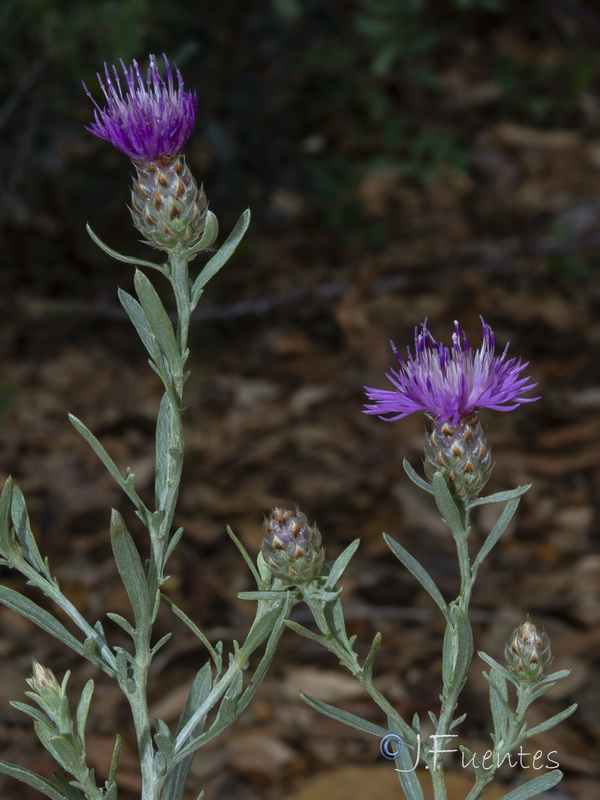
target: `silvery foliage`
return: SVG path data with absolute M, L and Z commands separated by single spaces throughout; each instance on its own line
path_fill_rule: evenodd
M 148 559 L 144 561 L 120 513 L 113 508 L 110 523 L 110 538 L 117 569 L 131 605 L 130 619 L 109 611 L 106 616 L 123 629 L 131 640 L 130 647 L 112 646 L 100 620 L 90 623 L 63 593 L 47 559 L 42 556 L 32 532 L 22 491 L 7 479 L 0 500 L 0 563 L 19 572 L 72 621 L 78 633 L 72 634 L 55 615 L 21 593 L 0 585 L 0 602 L 33 623 L 114 679 L 127 699 L 133 717 L 141 764 L 142 800 L 181 800 L 192 759 L 198 750 L 229 726 L 249 703 L 265 675 L 296 597 L 281 591 L 260 558 L 256 566 L 232 531 L 228 532 L 249 566 L 259 590 L 255 618 L 244 641 L 226 653 L 222 642 L 213 645 L 198 626 L 162 591 L 167 563 L 182 536 L 182 529 L 171 531 L 180 485 L 184 444 L 182 420 L 183 392 L 186 379 L 187 341 L 190 318 L 208 282 L 230 258 L 247 230 L 251 215 L 246 210 L 222 246 L 209 259 L 194 280 L 190 279 L 188 266 L 194 257 L 212 247 L 218 235 L 217 217 L 209 211 L 202 239 L 190 248 L 169 252 L 167 262 L 160 264 L 124 256 L 108 247 L 88 228 L 91 238 L 112 257 L 137 267 L 134 281 L 136 297 L 119 290 L 120 300 L 147 351 L 150 365 L 165 387 L 156 422 L 154 503 L 149 508 L 136 491 L 133 471 L 122 472 L 92 432 L 75 416 L 69 418 L 132 504 L 147 533 Z M 122 743 L 117 735 L 108 779 L 100 786 L 85 761 L 85 726 L 94 688 L 93 681 L 88 682 L 72 716 L 66 694 L 67 677 L 61 687 L 30 682 L 33 691 L 27 693 L 34 705 L 15 703 L 16 707 L 33 717 L 36 734 L 61 768 L 49 779 L 18 765 L 0 761 L 1 771 L 29 785 L 53 800 L 115 800 L 117 794 L 116 774 Z M 153 626 L 162 603 L 204 644 L 210 658 L 198 671 L 175 731 L 160 719 L 150 721 L 147 694 L 148 672 L 155 654 L 167 643 L 171 633 L 153 644 Z M 177 307 L 177 321 L 174 327 L 152 283 L 140 267 L 161 272 L 171 284 Z M 262 654 L 250 678 L 245 680 L 249 657 L 262 646 Z
M 333 563 L 325 564 L 309 582 L 293 585 L 272 576 L 261 554 L 255 564 L 232 531 L 228 531 L 253 575 L 258 589 L 238 596 L 256 603 L 256 616 L 244 641 L 226 653 L 222 642 L 213 645 L 195 622 L 162 591 L 168 562 L 184 531 L 172 530 L 182 471 L 184 442 L 182 416 L 190 318 L 207 284 L 234 252 L 248 227 L 250 216 L 247 210 L 223 244 L 192 280 L 188 268 L 195 256 L 211 249 L 219 233 L 215 215 L 208 211 L 202 239 L 190 247 L 167 251 L 167 262 L 155 263 L 121 255 L 104 244 L 89 228 L 93 240 L 110 256 L 136 267 L 134 296 L 119 290 L 119 297 L 165 389 L 156 422 L 154 500 L 150 509 L 136 491 L 134 474 L 127 468 L 124 475 L 86 424 L 71 415 L 72 423 L 128 498 L 146 531 L 150 557 L 144 561 L 119 511 L 111 511 L 110 536 L 116 566 L 131 605 L 130 619 L 108 611 L 106 616 L 123 629 L 132 642 L 129 647 L 111 645 L 100 620 L 90 623 L 65 595 L 33 536 L 22 491 L 7 480 L 0 498 L 0 563 L 19 572 L 71 620 L 78 633 L 72 634 L 55 615 L 10 587 L 0 586 L 0 602 L 32 622 L 115 680 L 130 705 L 140 757 L 142 785 L 141 800 L 182 800 L 191 761 L 197 751 L 228 727 L 249 703 L 265 675 L 285 627 L 326 647 L 358 681 L 385 715 L 387 728 L 305 695 L 309 706 L 340 722 L 381 739 L 395 733 L 406 745 L 396 761 L 401 786 L 408 800 L 424 800 L 421 785 L 410 764 L 417 747 L 432 779 L 435 800 L 446 800 L 443 762 L 421 737 L 420 718 L 405 721 L 373 681 L 374 660 L 382 640 L 377 633 L 362 663 L 346 628 L 339 582 L 359 543 L 354 541 Z M 478 570 L 513 518 L 526 487 L 478 498 L 453 496 L 441 472 L 427 483 L 405 462 L 405 471 L 418 488 L 431 494 L 455 542 L 460 576 L 460 593 L 448 603 L 425 568 L 392 537 L 383 534 L 392 553 L 430 595 L 447 625 L 442 647 L 442 689 L 438 714 L 429 713 L 436 736 L 445 738 L 465 719 L 454 717 L 474 651 L 468 607 Z M 33 718 L 36 733 L 62 770 L 49 779 L 15 764 L 0 761 L 0 771 L 22 781 L 52 800 L 117 800 L 116 772 L 122 745 L 117 734 L 109 777 L 100 787 L 86 761 L 85 727 L 94 689 L 93 680 L 87 683 L 72 715 L 66 692 L 68 675 L 61 684 L 30 681 L 32 705 L 14 703 Z M 202 642 L 210 658 L 199 669 L 175 730 L 159 719 L 150 721 L 147 694 L 148 673 L 155 654 L 167 643 L 170 633 L 152 645 L 153 626 L 162 603 Z M 479 654 L 486 664 L 492 716 L 494 764 L 533 735 L 547 731 L 574 712 L 575 705 L 531 729 L 524 717 L 529 705 L 569 672 L 565 670 L 546 676 L 536 683 L 524 683 L 484 653 Z M 468 545 L 470 511 L 475 507 L 492 503 L 504 504 L 497 521 L 472 561 Z M 519 786 L 508 793 L 505 800 L 526 800 L 556 784 L 563 775 L 556 769 Z M 175 327 L 149 277 L 139 268 L 159 271 L 171 284 L 178 312 Z M 475 780 L 467 800 L 476 800 L 495 775 L 464 748 L 465 755 L 474 758 Z M 308 629 L 289 618 L 293 606 L 306 602 L 314 618 L 316 629 Z M 252 675 L 245 678 L 249 657 L 262 646 L 262 654 Z M 508 684 L 516 687 L 517 704 L 511 705 Z

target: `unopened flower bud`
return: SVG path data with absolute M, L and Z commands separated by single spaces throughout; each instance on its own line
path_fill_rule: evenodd
M 61 688 L 53 672 L 48 668 L 42 665 L 33 658 L 33 667 L 32 678 L 28 681 L 32 689 L 39 695 L 43 689 L 50 690 L 58 696 L 61 692 Z
M 201 237 L 205 226 L 208 204 L 203 188 L 198 186 L 182 155 L 173 157 L 169 156 L 162 158 L 156 162 L 136 161 L 137 178 L 133 184 L 132 191 L 131 214 L 134 225 L 151 245 L 159 249 L 168 250 L 173 249 L 180 250 L 193 246 Z
M 425 435 L 425 453 L 424 468 L 430 482 L 437 472 L 442 472 L 452 492 L 458 497 L 468 500 L 478 495 L 486 484 L 491 474 L 491 451 L 479 420 L 479 412 L 472 412 L 468 417 L 459 419 L 458 423 L 444 422 L 433 422 L 433 430 Z
M 264 523 L 264 536 L 261 548 L 262 554 L 273 576 L 291 584 L 308 583 L 316 577 L 324 561 L 325 552 L 322 546 L 322 539 L 316 525 L 310 526 L 305 515 L 297 509 L 292 511 L 275 507 Z
M 534 683 L 541 679 L 552 661 L 549 638 L 543 631 L 539 631 L 528 617 L 524 623 L 513 631 L 505 647 L 505 657 L 509 669 L 520 681 Z

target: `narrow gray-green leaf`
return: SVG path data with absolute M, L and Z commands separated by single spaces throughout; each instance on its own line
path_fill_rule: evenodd
M 490 495 L 478 498 L 468 503 L 468 507 L 471 508 L 492 503 L 505 502 L 512 499 L 516 499 L 520 497 L 530 489 L 532 484 L 528 484 L 513 489 L 500 492 Z
M 414 746 L 414 754 L 412 753 L 409 745 L 405 742 L 400 729 L 391 718 L 387 718 L 390 726 L 390 732 L 401 738 L 403 746 L 399 756 L 395 760 L 397 774 L 401 785 L 406 796 L 412 800 L 424 800 L 422 788 L 418 777 L 416 773 L 420 755 L 420 737 Z
M 403 467 L 407 475 L 412 482 L 420 488 L 428 493 L 433 495 L 434 493 L 432 485 L 417 473 L 405 458 L 403 462 Z
M 181 359 L 172 324 L 159 296 L 148 278 L 140 270 L 136 270 L 134 281 L 137 294 L 149 326 L 167 360 L 170 365 L 177 365 Z
M 0 772 L 16 780 L 33 788 L 52 800 L 65 800 L 65 795 L 49 780 L 21 766 L 0 760 Z
M 509 722 L 510 709 L 508 705 L 508 695 L 507 680 L 498 670 L 492 669 L 489 674 L 483 673 L 489 684 L 489 696 L 495 735 L 494 743 L 497 747 L 500 742 L 506 740 Z
M 130 622 L 121 615 L 116 613 L 111 612 L 107 612 L 107 616 L 133 638 L 135 637 L 135 631 L 133 627 Z
M 151 652 L 151 656 L 153 656 L 172 638 L 172 633 L 168 632 L 160 638 L 156 644 L 152 647 Z
M 113 751 L 111 761 L 109 772 L 108 781 L 109 785 L 113 783 L 115 780 L 122 749 L 122 740 L 121 735 L 117 734 Z
M 97 245 L 101 249 L 108 255 L 118 261 L 132 265 L 148 267 L 159 271 L 165 275 L 166 270 L 165 265 L 160 265 L 134 257 L 130 257 L 119 253 L 103 242 L 91 228 L 90 225 L 86 222 L 86 229 L 90 237 Z
M 328 625 L 333 634 L 334 638 L 342 642 L 348 651 L 352 651 L 352 645 L 348 638 L 343 607 L 340 596 L 325 604 L 323 612 Z
M 120 301 L 123 306 L 147 351 L 151 358 L 156 364 L 160 358 L 160 352 L 157 341 L 150 328 L 142 307 L 136 299 L 125 291 L 119 289 L 118 294 Z
M 248 652 L 254 651 L 269 635 L 281 612 L 282 602 L 279 601 L 272 604 L 270 608 L 264 610 L 256 617 L 244 643 L 244 649 Z
M 179 543 L 182 537 L 184 530 L 181 526 L 175 532 L 171 538 L 168 545 L 165 555 L 164 560 L 165 565 Z
M 496 544 L 508 526 L 514 515 L 518 507 L 520 500 L 520 496 L 509 500 L 506 504 L 494 526 L 486 538 L 472 566 L 472 574 L 475 575 L 481 564 Z
M 131 604 L 137 626 L 144 622 L 150 613 L 150 605 L 148 595 L 148 585 L 147 580 L 139 553 L 131 537 L 119 512 L 113 509 L 111 514 L 110 531 L 111 543 L 118 571 Z
M 243 675 L 240 670 L 235 676 L 220 704 L 215 718 L 209 729 L 200 736 L 193 739 L 177 754 L 174 760 L 176 764 L 181 760 L 191 755 L 198 749 L 220 734 L 226 728 L 234 722 L 237 717 L 237 703 L 243 687 Z
M 214 663 L 218 673 L 222 671 L 222 657 L 219 653 L 213 646 L 202 631 L 175 603 L 172 599 L 161 592 L 161 600 L 190 630 L 203 644 L 208 651 Z
M 254 578 L 259 589 L 263 588 L 263 584 L 256 567 L 246 549 L 238 538 L 234 533 L 229 524 L 227 527 L 227 532 L 231 539 L 238 549 L 250 570 Z
M 239 599 L 254 601 L 271 601 L 275 599 L 284 599 L 287 592 L 286 590 L 278 590 L 274 589 L 272 590 L 258 591 L 254 590 L 239 592 L 237 595 Z
M 464 536 L 465 530 L 458 507 L 450 491 L 443 475 L 438 471 L 433 477 L 433 493 L 436 504 L 444 520 L 450 529 L 454 537 Z
M 195 281 L 193 285 L 191 294 L 192 306 L 195 307 L 201 291 L 208 282 L 221 268 L 230 258 L 239 244 L 245 233 L 250 223 L 250 210 L 248 209 L 243 212 L 232 231 L 218 251 L 206 264 Z
M 417 560 L 395 540 L 384 532 L 383 536 L 388 546 L 392 552 L 406 568 L 419 582 L 436 603 L 447 620 L 449 619 L 448 612 L 448 607 L 439 590 L 433 580 Z
M 523 738 L 523 739 L 527 739 L 539 734 L 547 731 L 559 724 L 573 714 L 577 708 L 577 704 L 575 703 L 563 711 L 556 714 L 547 720 L 527 730 Z
M 324 646 L 327 646 L 325 637 L 318 634 L 292 620 L 286 620 L 286 626 L 291 630 L 307 639 L 315 641 Z
M 280 638 L 285 626 L 286 619 L 292 603 L 291 595 L 288 595 L 287 601 L 282 608 L 278 621 L 274 626 L 266 646 L 265 651 L 248 684 L 240 698 L 237 705 L 237 715 L 239 716 L 248 704 L 261 684 L 272 661 Z
M 563 776 L 563 773 L 557 769 L 539 776 L 516 788 L 502 796 L 501 800 L 529 800 L 550 789 L 559 783 Z
M 10 548 L 10 525 L 11 513 L 12 491 L 12 480 L 9 476 L 5 481 L 0 498 L 0 551 L 7 555 Z
M 305 702 L 311 707 L 320 713 L 343 724 L 358 730 L 372 735 L 380 739 L 389 734 L 388 730 L 347 711 L 344 711 L 307 695 L 301 691 L 300 695 Z
M 42 574 L 47 574 L 47 567 L 41 555 L 31 529 L 24 496 L 22 492 L 18 486 L 14 486 L 12 492 L 11 514 L 17 540 L 23 549 L 26 560 L 36 571 Z
M 0 585 L 0 602 L 8 608 L 33 622 L 39 627 L 47 632 L 79 654 L 83 655 L 83 644 L 72 635 L 59 621 L 48 612 L 23 595 L 5 586 Z
M 75 717 L 76 729 L 83 745 L 83 750 L 85 750 L 85 732 L 87 719 L 94 690 L 94 681 L 90 679 L 86 684 L 83 690 L 77 706 Z
M 566 677 L 571 673 L 571 669 L 564 669 L 544 676 L 543 681 L 545 682 L 552 681 L 556 681 Z
M 489 666 L 496 670 L 506 679 L 514 685 L 517 686 L 518 682 L 515 678 L 506 668 L 501 665 L 490 656 L 482 651 L 477 651 L 478 656 Z
M 163 509 L 174 484 L 176 482 L 181 458 L 181 448 L 174 445 L 174 438 L 180 439 L 180 429 L 177 423 L 177 415 L 174 411 L 172 403 L 167 393 L 162 396 L 157 419 L 156 440 L 155 491 L 157 509 Z
M 331 566 L 330 571 L 324 586 L 325 590 L 330 590 L 334 589 L 337 583 L 360 544 L 360 539 L 356 539 L 349 545 L 348 545 Z
M 472 630 L 468 618 L 456 604 L 449 607 L 450 623 L 447 627 L 444 639 L 442 660 L 443 678 L 445 686 L 462 688 L 473 653 L 473 639 Z
M 79 433 L 88 443 L 115 481 L 131 500 L 144 520 L 148 515 L 148 511 L 135 490 L 132 479 L 123 476 L 114 462 L 97 439 L 85 425 L 77 418 L 73 414 L 68 414 L 69 419 L 75 428 Z

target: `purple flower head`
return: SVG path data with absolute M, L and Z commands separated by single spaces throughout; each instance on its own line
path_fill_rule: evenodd
M 393 350 L 401 366 L 398 370 L 391 369 L 387 376 L 396 389 L 389 391 L 365 387 L 368 399 L 374 403 L 365 407 L 365 413 L 376 415 L 387 421 L 397 420 L 417 411 L 423 411 L 439 422 L 457 423 L 482 407 L 503 411 L 513 410 L 523 403 L 536 401 L 539 397 L 525 398 L 521 395 L 536 386 L 529 377 L 519 377 L 528 364 L 516 358 L 506 359 L 508 343 L 500 356 L 494 355 L 495 339 L 492 329 L 481 317 L 483 336 L 481 348 L 475 351 L 471 349 L 465 334 L 456 321 L 452 347 L 448 348 L 435 340 L 427 328 L 427 319 L 415 331 L 415 349 L 414 356 L 409 350 L 406 360 L 401 357 L 392 342 Z
M 175 156 L 181 152 L 192 131 L 197 105 L 197 96 L 195 91 L 184 91 L 180 71 L 175 67 L 178 85 L 175 89 L 172 71 L 166 56 L 163 54 L 167 76 L 166 80 L 160 76 L 154 55 L 150 55 L 150 62 L 145 82 L 135 59 L 129 68 L 121 61 L 126 87 L 122 86 L 116 67 L 112 65 L 112 74 L 105 62 L 104 79 L 98 74 L 98 81 L 107 101 L 106 108 L 100 108 L 85 85 L 84 89 L 95 105 L 94 122 L 85 128 L 91 133 L 110 142 L 113 146 L 135 161 L 156 162 L 163 158 Z

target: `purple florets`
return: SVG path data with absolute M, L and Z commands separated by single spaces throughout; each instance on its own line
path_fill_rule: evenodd
M 98 81 L 107 101 L 106 108 L 100 108 L 85 85 L 84 89 L 95 105 L 94 122 L 86 128 L 91 133 L 110 142 L 113 146 L 135 161 L 156 162 L 163 158 L 176 156 L 181 152 L 192 131 L 197 105 L 197 92 L 184 91 L 180 71 L 175 67 L 178 85 L 174 87 L 173 75 L 167 57 L 163 54 L 167 78 L 163 80 L 158 71 L 155 57 L 151 55 L 146 81 L 142 77 L 136 60 L 128 69 L 121 59 L 126 86 L 123 90 L 116 67 L 112 65 L 112 74 L 105 62 L 104 79 L 98 73 Z
M 508 343 L 500 356 L 494 356 L 495 338 L 492 330 L 481 317 L 483 333 L 482 348 L 472 351 L 465 334 L 456 321 L 452 349 L 436 342 L 427 328 L 427 320 L 415 332 L 415 354 L 408 353 L 406 360 L 401 357 L 392 342 L 392 348 L 401 366 L 399 370 L 391 369 L 387 376 L 396 389 L 392 391 L 364 387 L 368 397 L 374 404 L 365 406 L 365 413 L 377 415 L 387 421 L 397 420 L 417 411 L 425 412 L 437 421 L 455 424 L 482 407 L 503 411 L 513 410 L 523 403 L 536 401 L 540 397 L 524 398 L 521 394 L 537 386 L 529 377 L 518 377 L 528 364 L 516 358 L 506 359 Z

